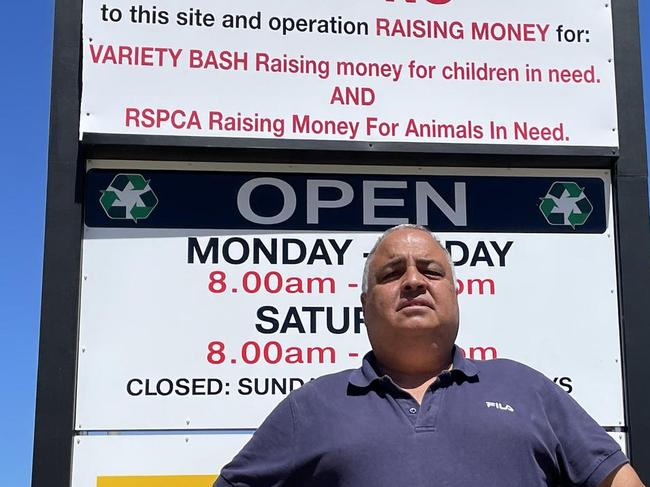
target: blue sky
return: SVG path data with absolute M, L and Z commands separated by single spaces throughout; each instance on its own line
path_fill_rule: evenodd
M 37 356 L 44 224 L 49 102 L 53 18 L 53 2 L 48 0 L 4 1 L 0 32 L 2 51 L 2 86 L 0 123 L 3 143 L 2 163 L 5 176 L 0 195 L 0 212 L 4 228 L 0 238 L 0 341 L 0 373 L 2 392 L 0 410 L 4 425 L 0 442 L 0 469 L 4 486 L 26 486 L 30 484 Z M 650 2 L 641 0 L 641 23 L 644 72 L 650 73 Z M 648 90 L 646 85 L 646 114 L 650 109 Z

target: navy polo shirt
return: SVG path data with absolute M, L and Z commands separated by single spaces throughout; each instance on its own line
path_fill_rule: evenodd
M 522 487 L 572 485 L 596 486 L 615 468 L 627 462 L 617 443 L 564 391 L 537 371 L 510 360 L 473 361 L 465 358 L 455 348 L 452 369 L 441 374 L 426 392 L 421 405 L 386 376 L 378 376 L 373 354 L 367 354 L 360 369 L 325 376 L 310 382 L 292 393 L 273 411 L 238 455 L 223 469 L 214 487 L 274 487 L 278 486 L 311 487 L 417 487 L 421 486 L 488 487 Z

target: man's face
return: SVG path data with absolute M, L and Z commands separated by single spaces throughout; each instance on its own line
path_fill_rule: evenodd
M 373 349 L 380 347 L 389 347 L 392 340 L 403 338 L 409 335 L 417 338 L 432 339 L 444 346 L 451 346 L 455 340 L 458 329 L 459 316 L 456 291 L 451 268 L 443 248 L 426 232 L 416 229 L 405 228 L 390 233 L 379 245 L 370 263 L 367 292 L 361 296 L 366 326 Z

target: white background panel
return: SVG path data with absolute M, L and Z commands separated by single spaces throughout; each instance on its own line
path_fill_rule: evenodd
M 542 4 L 530 2 L 453 0 L 445 5 L 433 5 L 423 0 L 412 3 L 367 0 L 352 2 L 338 0 L 316 4 L 294 0 L 273 1 L 249 0 L 245 2 L 197 0 L 180 3 L 167 0 L 140 3 L 144 9 L 168 12 L 170 21 L 166 25 L 131 22 L 128 0 L 114 0 L 107 6 L 122 11 L 121 21 L 102 20 L 102 0 L 85 0 L 83 24 L 83 95 L 81 111 L 81 132 L 296 139 L 586 146 L 618 146 L 611 12 L 608 3 L 597 0 L 548 0 Z M 368 36 L 272 31 L 268 25 L 272 18 L 307 19 L 339 18 L 368 24 Z M 458 38 L 436 39 L 384 35 L 377 24 L 416 21 L 442 21 L 459 27 Z M 517 70 L 519 81 L 443 79 L 444 69 L 455 64 Z M 322 75 L 268 71 L 255 63 L 259 52 L 278 59 L 313 60 L 330 66 Z M 203 60 L 211 50 L 218 55 L 225 51 L 249 56 L 245 69 L 190 68 L 190 51 L 201 51 Z M 400 76 L 338 75 L 336 65 L 343 61 L 401 67 Z M 169 121 L 149 126 L 126 122 L 126 108 L 179 111 L 175 127 Z M 210 122 L 212 112 L 231 117 L 278 120 L 281 130 L 231 128 Z M 528 40 L 478 40 L 472 33 L 474 24 L 499 31 L 513 27 L 528 30 Z M 369 105 L 331 103 L 336 88 L 370 88 L 374 101 Z M 356 134 L 341 130 L 325 133 L 312 126 L 310 131 L 298 130 L 293 121 L 293 115 L 319 121 L 337 121 L 348 127 L 358 123 Z M 176 22 L 177 13 L 191 9 L 213 14 L 217 24 L 211 27 L 179 26 Z M 261 20 L 261 29 L 225 28 L 220 24 L 224 15 L 258 15 Z M 551 138 L 515 138 L 514 123 L 558 129 Z M 410 118 L 417 123 L 453 124 L 455 133 L 419 134 L 407 131 Z M 550 82 L 548 73 L 551 69 L 590 74 L 591 81 Z M 151 53 L 147 62 L 154 66 L 143 66 L 141 56 L 119 58 L 119 52 L 147 46 L 162 50 Z M 409 63 L 436 68 L 424 80 L 410 74 Z M 564 32 L 583 30 L 582 42 L 558 40 L 558 27 Z M 387 131 L 367 130 L 371 117 L 396 128 Z M 490 122 L 506 127 L 507 137 L 492 137 Z M 526 69 L 540 69 L 542 81 L 526 81 Z M 198 123 L 188 124 L 193 110 Z M 473 132 L 476 127 L 482 127 L 482 137 Z M 171 50 L 178 56 L 174 66 Z M 475 134 L 469 138 L 462 130 Z M 106 55 L 112 49 L 117 56 Z

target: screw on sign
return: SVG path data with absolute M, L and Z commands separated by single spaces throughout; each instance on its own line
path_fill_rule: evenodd
M 541 198 L 539 208 L 542 213 L 549 224 L 575 227 L 583 225 L 587 220 L 593 210 L 593 206 L 585 194 L 584 189 L 574 182 L 564 182 L 560 181 L 552 184 L 545 197 Z
M 158 203 L 158 199 L 152 189 L 150 188 L 149 181 L 139 174 L 124 174 L 120 173 L 115 176 L 106 190 L 103 190 L 99 201 L 107 216 L 112 219 L 130 219 L 137 223 L 138 220 L 148 218 L 151 213 Z

